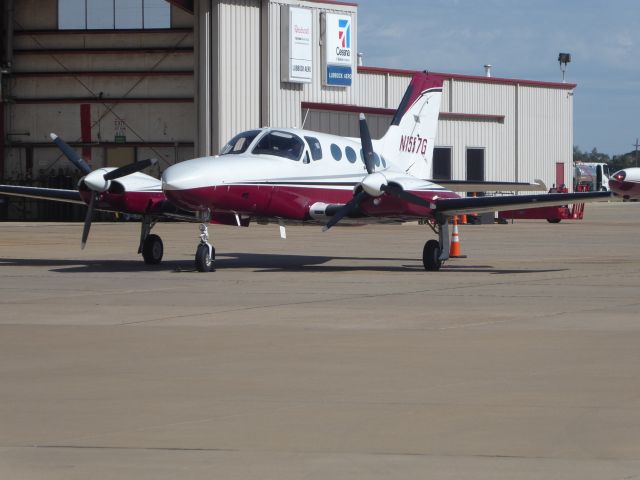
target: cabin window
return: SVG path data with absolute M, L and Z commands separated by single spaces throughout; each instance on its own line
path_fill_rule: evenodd
M 253 130 L 251 131 L 243 132 L 237 135 L 230 140 L 221 150 L 220 155 L 237 154 L 241 154 L 245 152 L 249 146 L 260 132 L 260 130 Z
M 330 148 L 332 156 L 336 161 L 340 161 L 342 158 L 342 152 L 339 146 L 335 144 L 331 144 Z
M 381 158 L 375 151 L 374 154 L 374 163 L 375 167 L 380 167 L 381 163 Z M 360 151 L 360 156 L 363 163 L 366 167 L 366 164 L 363 150 L 361 148 Z
M 357 155 L 354 149 L 350 147 L 346 147 L 345 149 L 345 153 L 347 160 L 351 163 L 355 163 L 357 159 Z
M 304 142 L 297 136 L 287 132 L 274 130 L 263 136 L 251 152 L 256 155 L 269 155 L 281 157 L 296 161 L 300 159 L 304 149 Z
M 303 137 L 307 140 L 311 154 L 313 160 L 316 161 L 322 159 L 322 150 L 321 145 L 318 139 L 314 137 L 307 136 Z

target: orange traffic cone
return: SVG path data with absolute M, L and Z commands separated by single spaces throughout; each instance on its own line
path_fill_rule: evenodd
M 466 225 L 468 223 L 467 220 L 467 214 L 462 214 L 460 224 L 462 225 Z
M 453 227 L 450 246 L 450 252 L 449 254 L 450 258 L 467 258 L 461 254 L 461 249 L 460 245 L 458 227 L 457 216 L 454 216 L 453 221 Z

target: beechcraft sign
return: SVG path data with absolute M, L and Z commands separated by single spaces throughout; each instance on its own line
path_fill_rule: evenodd
M 324 47 L 323 51 L 324 55 L 324 84 L 330 86 L 350 86 L 352 82 L 354 50 L 354 35 L 353 20 L 350 15 L 334 14 L 326 13 L 324 16 L 325 28 L 323 29 L 325 33 L 323 43 Z

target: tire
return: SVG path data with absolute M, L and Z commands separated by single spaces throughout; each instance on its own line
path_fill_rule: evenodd
M 560 221 L 562 220 L 558 218 L 555 218 L 551 219 L 547 219 L 548 222 L 554 224 L 562 222 Z
M 442 267 L 442 262 L 439 258 L 441 251 L 439 243 L 437 240 L 428 240 L 424 246 L 423 251 L 423 263 L 425 270 L 430 271 L 437 271 Z
M 163 255 L 163 243 L 160 237 L 154 234 L 149 234 L 145 239 L 143 243 L 142 253 L 145 264 L 158 264 L 161 262 Z
M 212 247 L 211 257 L 209 254 L 209 247 L 205 244 L 200 244 L 197 248 L 195 258 L 195 266 L 198 272 L 209 272 L 215 270 L 214 266 L 215 258 L 215 248 Z

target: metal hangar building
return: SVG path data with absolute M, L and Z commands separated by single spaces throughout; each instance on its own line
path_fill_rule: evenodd
M 383 135 L 414 71 L 358 65 L 358 4 L 334 1 L 252 0 L 4 0 L 2 10 L 2 96 L 0 106 L 0 181 L 72 188 L 77 174 L 48 139 L 53 131 L 79 150 L 94 167 L 116 166 L 152 156 L 159 159 L 157 174 L 169 165 L 196 156 L 214 154 L 237 132 L 262 126 L 296 127 L 358 137 L 357 114 L 366 113 L 374 137 Z M 442 73 L 446 77 L 433 166 L 433 178 L 508 181 L 530 181 L 539 177 L 548 185 L 565 183 L 571 189 L 573 134 L 573 84 Z M 432 67 L 425 53 L 425 68 Z

